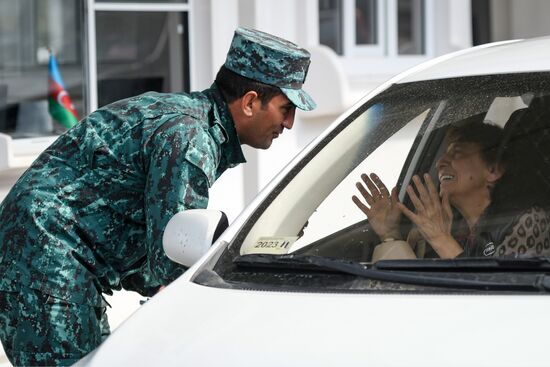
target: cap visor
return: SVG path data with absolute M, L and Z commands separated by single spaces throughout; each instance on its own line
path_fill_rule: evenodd
M 300 89 L 280 88 L 281 90 L 294 105 L 301 110 L 308 111 L 312 110 L 316 108 L 316 104 L 310 96 L 304 90 Z

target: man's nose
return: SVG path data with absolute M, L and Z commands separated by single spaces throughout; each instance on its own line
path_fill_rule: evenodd
M 290 130 L 293 126 L 295 117 L 295 112 L 296 108 L 294 106 L 288 113 L 286 117 L 283 122 L 283 125 L 285 128 Z

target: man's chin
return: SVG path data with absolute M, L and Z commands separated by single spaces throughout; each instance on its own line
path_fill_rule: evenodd
M 270 140 L 266 142 L 257 143 L 253 144 L 247 144 L 252 147 L 252 148 L 265 150 L 269 148 L 272 144 L 273 142 L 274 141 Z

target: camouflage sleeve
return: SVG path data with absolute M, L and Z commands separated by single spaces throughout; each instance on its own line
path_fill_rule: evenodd
M 183 266 L 169 260 L 164 252 L 162 244 L 162 237 L 165 226 L 169 220 L 175 213 L 188 209 L 207 207 L 209 182 L 204 167 L 200 167 L 189 159 L 189 150 L 193 149 L 189 142 L 197 130 L 187 128 L 182 124 L 176 121 L 156 133 L 151 139 L 149 144 L 148 171 L 145 191 L 146 231 L 147 253 L 147 270 L 143 275 L 147 278 L 145 282 L 150 287 L 169 284 L 186 270 Z
M 145 297 L 150 297 L 157 293 L 160 285 L 152 286 L 150 285 L 153 284 L 152 278 L 148 272 L 149 270 L 146 266 L 142 266 L 138 271 L 134 273 L 127 276 L 121 280 L 122 287 L 126 290 L 134 291 Z

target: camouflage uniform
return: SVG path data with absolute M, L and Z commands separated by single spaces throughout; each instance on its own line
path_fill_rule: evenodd
M 105 314 L 105 308 L 72 303 L 22 286 L 20 292 L 0 292 L 0 323 L 2 327 L 0 331 L 5 351 L 13 364 L 25 366 L 38 365 L 50 366 L 57 365 L 70 365 L 76 362 L 101 342 L 109 333 L 109 328 Z
M 112 290 L 124 288 L 149 296 L 179 276 L 185 269 L 167 258 L 162 248 L 162 236 L 165 225 L 174 213 L 188 209 L 207 207 L 209 186 L 227 169 L 245 161 L 231 114 L 217 87 L 213 85 L 209 90 L 188 94 L 148 93 L 111 104 L 92 113 L 63 135 L 44 151 L 16 183 L 0 207 L 0 330 L 0 338 L 11 361 L 16 364 L 71 364 L 96 347 L 109 332 L 102 293 L 112 294 Z M 309 111 L 316 106 L 313 100 L 301 89 L 309 64 L 309 53 L 289 42 L 262 32 L 240 28 L 235 33 L 225 66 L 240 75 L 278 87 L 298 107 Z
M 94 112 L 62 136 L 40 155 L 14 186 L 0 207 L 0 275 L 0 291 L 21 293 L 21 288 L 35 290 L 72 304 L 103 308 L 101 293 L 122 287 L 147 295 L 178 277 L 185 269 L 166 258 L 162 246 L 162 234 L 167 221 L 177 212 L 192 208 L 206 208 L 208 200 L 208 189 L 224 170 L 245 161 L 231 116 L 219 92 L 214 87 L 201 93 L 183 94 L 168 94 L 150 93 L 114 103 Z M 100 343 L 93 339 L 92 349 Z

